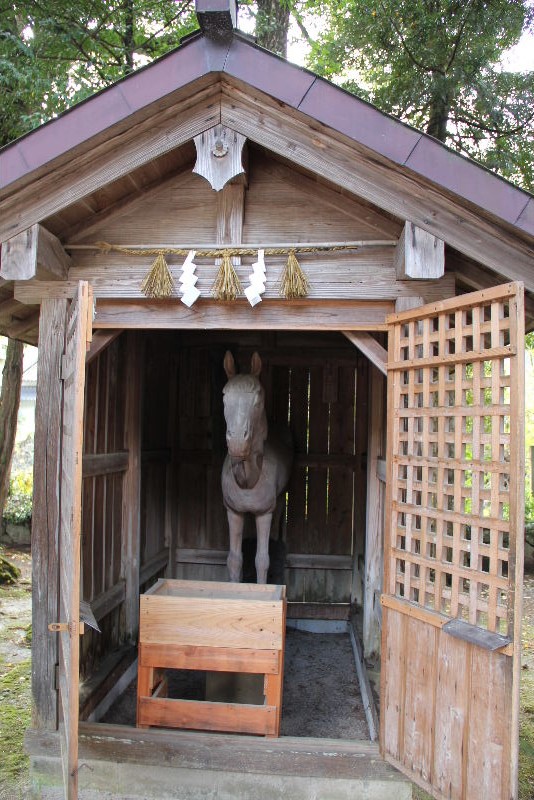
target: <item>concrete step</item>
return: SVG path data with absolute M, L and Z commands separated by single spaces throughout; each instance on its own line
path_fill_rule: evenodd
M 278 739 L 151 729 L 139 729 L 122 726 L 81 723 L 80 728 L 80 761 L 79 772 L 80 800 L 253 800 L 265 796 L 272 800 L 407 800 L 412 797 L 411 783 L 380 757 L 377 745 L 366 741 L 282 737 Z M 26 741 L 30 758 L 34 797 L 53 800 L 62 798 L 61 782 L 62 778 L 58 733 L 29 730 Z

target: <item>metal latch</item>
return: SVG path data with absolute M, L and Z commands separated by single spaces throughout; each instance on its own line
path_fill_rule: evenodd
M 48 630 L 51 632 L 67 632 L 71 635 L 77 633 L 82 636 L 84 633 L 85 626 L 83 622 L 78 623 L 74 622 L 70 623 L 60 622 L 50 623 L 48 626 Z

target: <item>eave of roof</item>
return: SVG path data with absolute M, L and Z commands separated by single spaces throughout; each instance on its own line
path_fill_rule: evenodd
M 16 190 L 18 181 L 26 183 L 35 171 L 45 169 L 74 148 L 82 146 L 90 148 L 91 140 L 120 124 L 124 124 L 130 116 L 162 100 L 191 83 L 211 73 L 219 73 L 237 79 L 331 128 L 362 146 L 428 180 L 528 234 L 534 236 L 534 197 L 473 161 L 458 154 L 440 142 L 420 132 L 307 70 L 296 66 L 256 45 L 247 37 L 236 33 L 229 44 L 219 44 L 199 34 L 165 56 L 126 77 L 12 143 L 0 151 L 0 190 Z

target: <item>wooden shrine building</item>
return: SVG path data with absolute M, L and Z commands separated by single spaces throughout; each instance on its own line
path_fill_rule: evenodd
M 260 48 L 234 28 L 230 12 L 214 1 L 197 0 L 200 30 L 172 52 L 21 138 L 0 151 L 0 332 L 39 345 L 33 523 L 33 723 L 27 737 L 37 796 L 53 797 L 58 758 L 64 758 L 67 796 L 201 797 L 216 784 L 220 797 L 334 796 L 353 796 L 364 780 L 368 798 L 410 797 L 408 776 L 439 798 L 499 800 L 517 797 L 517 773 L 524 478 L 523 409 L 524 331 L 534 328 L 534 200 L 529 194 L 332 84 Z M 140 595 L 159 577 L 226 580 L 227 529 L 219 482 L 226 441 L 222 411 L 223 356 L 229 349 L 244 371 L 254 350 L 261 353 L 268 417 L 291 427 L 296 453 L 282 534 L 283 550 L 272 581 L 287 585 L 288 617 L 348 621 L 357 613 L 366 658 L 381 657 L 380 742 L 269 739 L 121 726 L 98 722 L 109 697 L 121 692 L 134 674 Z M 166 259 L 174 287 L 169 297 L 146 297 L 140 286 L 156 258 Z M 280 296 L 281 277 L 291 253 L 309 281 L 306 297 Z M 231 302 L 211 295 L 220 264 L 231 262 L 244 290 Z M 179 288 L 185 259 L 194 250 L 199 298 L 185 305 Z M 253 263 L 264 250 L 266 281 L 253 306 L 244 295 Z M 89 609 L 101 631 L 82 625 Z

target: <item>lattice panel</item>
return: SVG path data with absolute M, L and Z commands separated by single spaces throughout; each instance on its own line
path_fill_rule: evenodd
M 516 475 L 519 463 L 512 433 L 519 424 L 517 406 L 510 402 L 518 364 L 515 357 L 518 331 L 517 286 L 513 284 L 483 293 L 484 301 L 476 307 L 460 298 L 440 304 L 416 318 L 398 314 L 390 341 L 390 422 L 391 426 L 390 479 L 391 512 L 387 589 L 392 595 L 498 633 L 509 633 L 513 620 L 513 575 L 515 532 L 510 525 L 511 511 L 516 512 L 517 499 L 510 477 Z

